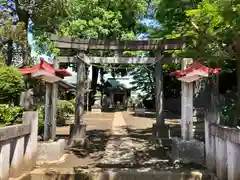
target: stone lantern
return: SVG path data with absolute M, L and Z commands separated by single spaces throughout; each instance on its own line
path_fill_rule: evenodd
M 182 93 L 181 120 L 181 133 L 182 139 L 176 138 L 172 138 L 172 150 L 171 157 L 173 161 L 180 160 L 184 163 L 194 163 L 203 165 L 205 160 L 204 151 L 204 143 L 194 139 L 193 136 L 193 88 L 194 82 L 202 78 L 207 77 L 213 74 L 220 72 L 222 70 L 219 68 L 211 68 L 207 67 L 196 61 L 188 64 L 186 62 L 189 59 L 184 59 L 182 64 L 183 66 L 182 70 L 178 70 L 170 74 L 175 77 L 182 82 Z M 184 60 L 185 60 L 186 65 L 184 64 Z

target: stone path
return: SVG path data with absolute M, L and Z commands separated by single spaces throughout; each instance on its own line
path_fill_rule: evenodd
M 140 132 L 140 136 L 138 136 L 135 128 L 135 134 L 131 133 L 128 126 L 125 121 L 121 112 L 116 112 L 114 119 L 112 123 L 112 128 L 111 137 L 107 144 L 105 152 L 103 157 L 100 161 L 98 165 L 99 167 L 108 168 L 119 168 L 126 169 L 132 168 L 139 171 L 146 171 L 156 169 L 160 169 L 164 168 L 166 170 L 173 169 L 174 167 L 170 162 L 168 158 L 164 152 L 164 149 L 155 146 L 149 142 L 150 135 L 148 138 L 142 138 L 144 132 Z M 177 167 L 178 165 L 174 166 Z
M 111 136 L 107 144 L 103 158 L 101 159 L 99 163 L 101 167 L 106 167 L 123 166 L 127 164 L 131 164 L 134 161 L 133 156 L 134 158 L 133 149 L 134 145 L 131 139 L 132 138 L 127 137 L 126 123 L 123 117 L 121 112 L 116 112 L 113 120 L 112 125 Z
M 130 114 L 126 112 L 115 112 L 113 118 L 111 128 L 110 133 L 109 131 L 110 136 L 99 133 L 100 134 L 89 134 L 90 141 L 92 141 L 94 145 L 89 153 L 85 157 L 75 152 L 70 153 L 64 162 L 55 165 L 45 166 L 43 171 L 46 172 L 53 169 L 61 173 L 62 170 L 67 168 L 70 172 L 74 172 L 92 174 L 107 172 L 126 172 L 131 174 L 133 172 L 152 173 L 159 174 L 158 177 L 162 176 L 162 180 L 172 176 L 172 174 L 168 175 L 164 175 L 158 172 L 168 171 L 175 172 L 189 171 L 197 168 L 192 166 L 183 166 L 180 164 L 171 162 L 167 155 L 164 147 L 160 147 L 150 142 L 152 123 L 155 123 L 151 119 L 134 117 Z M 142 178 L 140 174 L 135 174 L 134 177 L 140 177 L 139 180 Z M 151 175 L 141 179 L 149 179 Z M 181 178 L 178 174 L 176 180 Z M 103 178 L 104 180 L 108 180 L 108 178 Z

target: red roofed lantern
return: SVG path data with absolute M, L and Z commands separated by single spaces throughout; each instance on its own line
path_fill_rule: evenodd
M 60 80 L 66 76 L 71 76 L 71 73 L 69 72 L 65 69 L 57 69 L 53 68 L 51 64 L 47 63 L 43 58 L 40 58 L 40 64 L 38 64 L 32 67 L 22 68 L 21 67 L 20 72 L 24 75 L 31 75 L 31 77 L 39 78 L 47 82 L 52 83 L 56 82 Z
M 187 65 L 185 69 L 181 70 L 177 70 L 177 71 L 171 73 L 170 75 L 172 76 L 176 76 L 178 80 L 188 83 L 194 82 L 195 81 L 203 77 L 207 77 L 211 74 L 214 74 L 219 72 L 222 70 L 219 68 L 210 68 L 203 65 L 197 61 L 195 61 L 192 63 Z

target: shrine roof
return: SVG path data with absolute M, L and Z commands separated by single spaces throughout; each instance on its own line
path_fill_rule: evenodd
M 130 83 L 129 78 L 108 78 L 106 82 L 107 83 L 108 83 L 110 87 L 108 88 L 113 89 L 118 88 L 127 89 L 131 89 L 132 87 L 132 85 Z
M 199 70 L 210 74 L 214 74 L 220 72 L 221 70 L 221 68 L 210 68 L 206 66 L 203 65 L 197 61 L 195 61 L 191 64 L 187 65 L 187 67 L 186 68 L 182 70 L 178 70 L 173 72 L 169 75 L 174 76 L 175 76 L 179 78 L 180 77 L 186 76 L 188 74 L 196 70 Z
M 66 76 L 71 76 L 72 74 L 65 69 L 57 69 L 53 68 L 51 64 L 47 63 L 44 59 L 40 58 L 40 63 L 32 67 L 22 68 L 20 70 L 21 73 L 26 74 L 30 74 L 38 70 L 44 70 L 56 75 L 59 76 L 65 77 Z
M 58 83 L 59 85 L 65 89 L 70 90 L 75 90 L 76 89 L 76 85 L 75 87 L 74 85 L 63 80 L 60 80 Z

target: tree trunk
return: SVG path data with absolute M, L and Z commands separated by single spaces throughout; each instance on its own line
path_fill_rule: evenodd
M 104 70 L 102 67 L 100 70 L 100 78 L 101 86 L 100 84 L 101 88 L 101 106 L 103 104 L 103 100 L 104 88 Z
M 89 96 L 90 101 L 89 105 L 92 106 L 94 103 L 94 96 L 96 93 L 97 85 L 97 81 L 98 77 L 99 69 L 98 67 L 92 66 L 92 74 L 91 89 L 92 90 L 90 94 L 89 93 L 90 98 Z
M 9 39 L 11 40 L 8 40 L 7 45 L 7 56 L 6 65 L 9 66 L 12 64 L 13 54 L 13 40 Z
M 28 27 L 30 15 L 28 11 L 24 10 L 24 8 L 22 8 L 18 1 L 19 0 L 15 1 L 16 11 L 16 15 L 17 13 L 20 22 L 24 22 L 26 34 L 26 39 L 27 41 L 25 45 L 25 48 L 22 49 L 23 53 L 23 65 L 29 64 L 28 63 L 28 54 L 29 50 L 28 41 L 28 35 L 27 37 L 28 31 Z

